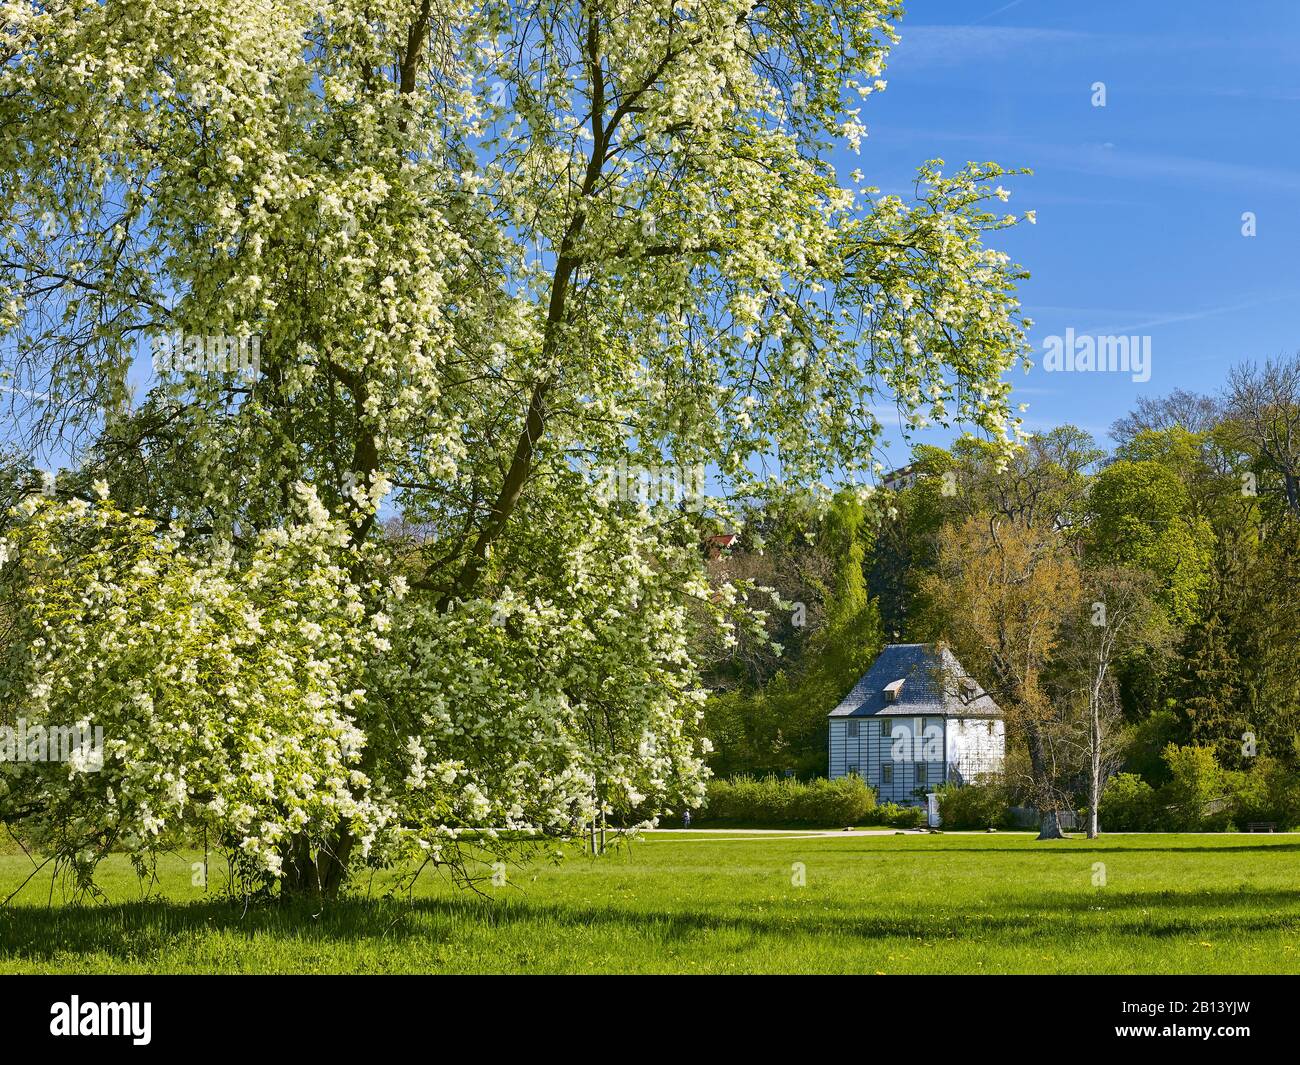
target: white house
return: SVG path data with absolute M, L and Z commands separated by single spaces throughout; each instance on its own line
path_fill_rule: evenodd
M 962 783 L 1002 770 L 1005 753 L 1005 724 L 1000 707 L 964 670 L 951 651 L 928 644 L 896 644 L 886 646 L 869 670 L 829 715 L 829 777 L 858 775 L 877 789 L 880 801 L 909 804 L 925 803 L 924 794 L 943 782 Z

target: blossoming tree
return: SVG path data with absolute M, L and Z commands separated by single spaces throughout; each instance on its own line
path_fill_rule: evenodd
M 462 3 L 458 0 L 2 0 L 0 19 L 0 329 L 19 338 L 5 368 L 32 437 L 81 448 L 85 473 L 28 505 L 9 534 L 5 582 L 21 615 L 8 684 L 32 714 L 107 718 L 106 766 L 92 784 L 71 768 L 24 768 L 72 817 L 44 827 L 83 868 L 114 844 L 145 857 L 172 832 L 208 825 L 288 889 L 335 892 L 358 863 L 416 856 L 455 863 L 464 828 L 566 835 L 604 810 L 643 816 L 700 797 L 696 625 L 735 623 L 736 588 L 709 589 L 688 513 L 593 491 L 592 480 L 620 465 L 709 465 L 712 506 L 776 483 L 865 482 L 881 427 L 872 410 L 888 394 L 912 423 L 965 421 L 1004 443 L 1016 435 L 1004 373 L 1026 354 L 1013 266 L 984 236 L 1018 220 L 995 209 L 1007 197 L 997 165 L 924 163 L 906 201 L 836 172 L 831 155 L 857 150 L 900 12 L 897 0 L 661 0 Z M 173 361 L 131 399 L 148 338 L 163 334 L 220 344 L 258 337 L 256 377 L 201 359 Z M 385 532 L 385 512 L 397 509 L 420 536 L 399 542 Z M 44 817 L 29 796 L 4 808 L 9 819 Z

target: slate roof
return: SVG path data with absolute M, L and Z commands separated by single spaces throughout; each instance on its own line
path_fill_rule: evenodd
M 895 716 L 1002 717 L 1003 713 L 994 700 L 975 682 L 973 698 L 964 694 L 961 679 L 971 679 L 951 651 L 944 647 L 941 652 L 932 644 L 894 644 L 886 646 L 868 671 L 828 716 L 833 717 Z M 884 691 L 886 686 L 900 679 L 904 681 L 897 702 L 886 702 Z

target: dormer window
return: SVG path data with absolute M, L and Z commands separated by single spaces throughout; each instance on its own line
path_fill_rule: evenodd
M 904 679 L 898 679 L 885 686 L 883 690 L 884 696 L 886 703 L 894 703 L 898 702 L 899 696 L 904 683 Z

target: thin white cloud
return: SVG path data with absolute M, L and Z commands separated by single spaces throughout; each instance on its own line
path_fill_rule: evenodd
M 1090 331 L 1102 335 L 1122 335 L 1158 326 L 1194 321 L 1249 309 L 1284 300 L 1295 301 L 1300 297 L 1297 293 L 1292 292 L 1231 304 L 1192 311 L 1156 314 L 1135 322 L 1131 321 L 1121 325 L 1110 325 L 1098 327 Z
M 1169 181 L 1180 184 L 1223 184 L 1237 187 L 1248 186 L 1300 191 L 1300 172 L 1272 167 L 1161 153 L 1130 152 L 1103 145 L 1073 147 L 1050 145 L 1033 149 L 1040 160 L 1047 159 L 1063 170 L 1092 175 L 1125 179 Z
M 23 389 L 10 386 L 0 386 L 0 393 L 8 393 L 14 395 L 18 395 L 30 399 L 46 401 L 50 398 L 48 394 Z
M 1058 321 L 1063 321 L 1081 334 L 1106 335 L 1123 335 L 1159 326 L 1195 321 L 1279 302 L 1300 300 L 1300 293 L 1292 291 L 1264 296 L 1259 298 L 1194 310 L 1172 311 L 1145 311 L 1141 310 L 1053 305 L 1035 305 L 1025 307 L 1036 320 L 1037 329 L 1047 330 L 1040 319 L 1045 315 L 1050 315 Z M 1098 321 L 1123 324 L 1092 324 Z M 1053 332 L 1065 326 L 1053 326 Z
M 1106 38 L 1083 32 L 1032 27 L 962 25 L 909 25 L 904 21 L 900 26 L 901 41 L 892 52 L 891 63 L 894 67 L 921 65 L 947 65 L 1003 59 L 1028 50 L 1043 50 L 1064 47 L 1078 48 L 1086 44 L 1105 42 Z
M 1004 5 L 989 13 L 974 20 L 974 24 L 978 24 L 986 21 L 1013 8 L 1020 6 L 1025 0 L 1011 0 L 1011 2 Z
M 1197 185 L 1215 184 L 1240 188 L 1244 186 L 1300 191 L 1300 171 L 1242 162 L 1230 162 L 1175 154 L 1129 151 L 1111 142 L 1071 145 L 1039 141 L 1029 137 L 996 132 L 963 131 L 881 125 L 874 128 L 876 133 L 894 139 L 981 144 L 1014 156 L 1013 163 L 1037 170 L 1050 164 L 1053 168 L 1091 176 Z M 1032 190 L 1025 193 L 1026 199 L 1032 198 Z

